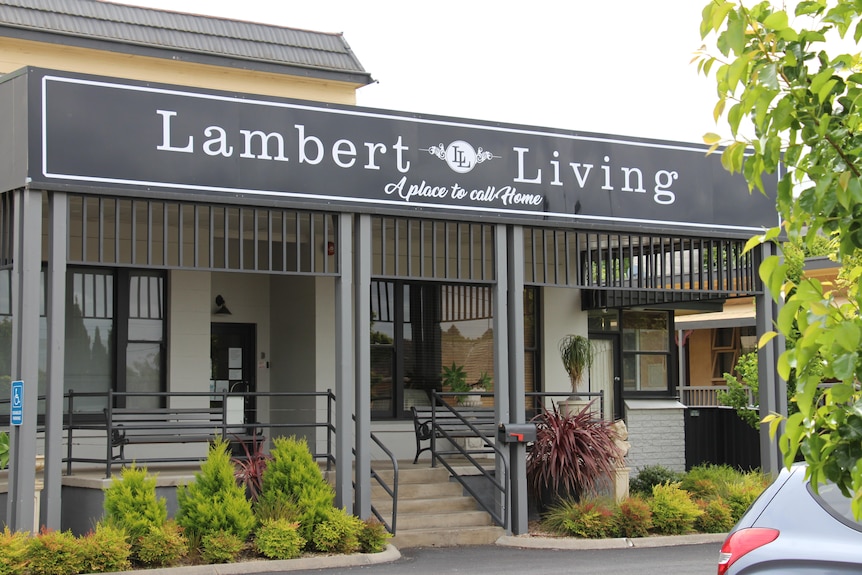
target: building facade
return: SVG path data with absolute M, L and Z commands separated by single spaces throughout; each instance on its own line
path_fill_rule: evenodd
M 369 516 L 372 432 L 400 458 L 413 458 L 410 408 L 441 389 L 443 367 L 461 367 L 469 381 L 491 384 L 497 421 L 524 423 L 533 391 L 564 392 L 569 387 L 556 344 L 567 333 L 590 335 L 599 353 L 588 385 L 605 393 L 605 417 L 654 422 L 678 417 L 674 310 L 702 311 L 725 299 L 755 297 L 759 322 L 770 322 L 771 312 L 755 272 L 762 253 L 743 249 L 748 236 L 775 223 L 774 200 L 753 194 L 700 146 L 354 107 L 354 92 L 372 80 L 339 36 L 127 7 L 88 0 L 0 2 L 0 7 L 0 151 L 0 272 L 10 381 L 24 381 L 23 421 L 13 427 L 7 523 L 26 527 L 32 512 L 32 469 L 13 463 L 45 446 L 46 468 L 41 524 L 61 526 L 64 394 L 83 394 L 77 408 L 94 413 L 104 410 L 107 392 L 134 394 L 141 406 L 166 400 L 195 409 L 203 399 L 181 393 L 249 392 L 241 408 L 243 422 L 300 421 L 313 448 L 325 440 L 315 426 L 321 416 L 321 399 L 266 396 L 270 392 L 334 393 L 335 460 L 336 486 L 339 504 Z M 507 528 L 526 531 L 525 445 L 511 445 L 504 455 L 512 484 Z M 105 450 L 95 436 L 74 449 Z

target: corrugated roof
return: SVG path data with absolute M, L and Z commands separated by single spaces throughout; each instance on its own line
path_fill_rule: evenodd
M 0 26 L 26 31 L 54 34 L 91 41 L 97 40 L 126 45 L 155 48 L 285 66 L 339 73 L 362 77 L 367 84 L 371 79 L 358 60 L 341 34 L 323 33 L 263 24 L 129 6 L 94 0 L 0 0 Z

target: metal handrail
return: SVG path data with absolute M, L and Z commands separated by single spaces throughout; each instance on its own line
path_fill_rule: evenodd
M 455 447 L 455 451 L 446 453 L 459 453 L 486 479 L 494 490 L 502 494 L 502 513 L 498 513 L 497 510 L 486 504 L 479 495 L 456 471 L 449 462 L 439 456 L 437 449 L 432 449 L 432 466 L 438 460 L 461 485 L 494 520 L 497 524 L 508 531 L 510 525 L 509 504 L 509 466 L 508 461 L 503 452 L 495 443 L 491 442 L 470 422 L 455 409 L 443 401 L 444 396 L 464 395 L 451 392 L 439 392 L 431 390 L 432 406 L 431 437 L 433 442 L 437 434 L 446 439 Z M 475 434 L 476 438 L 481 439 L 485 446 L 495 452 L 497 461 L 502 462 L 503 477 L 501 482 L 473 458 L 469 451 L 457 443 L 456 439 L 436 423 L 436 410 L 438 406 L 446 409 Z
M 372 467 L 370 471 L 372 479 L 389 495 L 392 500 L 392 505 L 391 522 L 387 522 L 382 515 L 372 503 L 371 510 L 373 514 L 386 528 L 393 535 L 395 535 L 397 526 L 397 510 L 399 478 L 399 469 L 397 460 L 393 453 L 389 450 L 377 436 L 372 432 L 370 436 L 372 440 L 388 457 L 393 467 L 393 484 L 391 488 L 377 471 Z M 356 455 L 355 449 L 352 449 L 354 456 Z M 352 486 L 356 487 L 355 480 Z

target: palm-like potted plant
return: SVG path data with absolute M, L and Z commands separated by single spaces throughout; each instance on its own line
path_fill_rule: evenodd
M 457 364 L 453 361 L 452 366 L 443 366 L 441 377 L 441 381 L 443 388 L 453 392 L 469 392 L 473 390 L 467 382 L 467 375 L 463 366 Z M 454 397 L 458 405 L 463 403 L 468 396 L 464 395 L 455 395 Z
M 606 481 L 611 481 L 624 454 L 617 440 L 617 433 L 612 423 L 597 416 L 592 409 L 591 403 L 576 413 L 559 412 L 556 406 L 549 410 L 545 408 L 531 420 L 537 425 L 537 437 L 527 455 L 527 478 L 530 489 L 541 505 L 551 504 L 555 498 L 576 498 L 589 493 L 593 493 Z
M 593 356 L 593 349 L 592 344 L 588 338 L 581 335 L 570 334 L 565 336 L 560 340 L 559 347 L 560 356 L 565 369 L 569 376 L 573 392 L 577 393 L 579 391 L 579 386 L 585 372 L 589 369 L 592 364 Z

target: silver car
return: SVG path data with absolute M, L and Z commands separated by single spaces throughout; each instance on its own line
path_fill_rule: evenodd
M 833 484 L 820 485 L 817 495 L 806 479 L 804 464 L 796 464 L 789 470 L 783 470 L 776 479 L 751 506 L 732 530 L 722 546 L 717 571 L 719 575 L 765 574 L 784 575 L 806 574 L 831 575 L 856 574 L 862 573 L 862 522 L 853 519 L 849 499 Z

